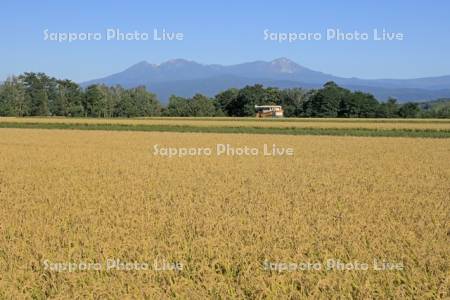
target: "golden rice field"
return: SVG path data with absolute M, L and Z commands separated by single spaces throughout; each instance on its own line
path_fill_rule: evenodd
M 345 128 L 352 129 L 356 128 L 373 129 L 420 129 L 443 130 L 450 130 L 450 120 L 446 119 L 341 119 L 337 119 L 297 118 L 275 119 L 239 118 L 148 118 L 126 119 L 110 119 L 88 118 L 60 118 L 56 117 L 44 118 L 35 117 L 29 118 L 1 117 L 0 123 L 6 123 L 10 122 L 17 123 L 83 124 L 107 124 L 130 125 L 172 125 L 187 126 L 210 127 L 267 127 L 290 128 Z
M 450 280 L 450 139 L 309 136 L 56 130 L 27 129 L 0 129 L 0 299 L 279 299 L 329 298 L 380 299 L 448 299 Z M 214 147 L 219 144 L 262 149 L 264 144 L 293 148 L 293 156 L 201 156 L 167 157 L 153 154 L 155 143 L 164 147 Z M 150 264 L 146 270 L 104 269 L 105 262 L 112 260 Z M 47 267 L 67 263 L 78 264 L 79 269 L 72 272 Z M 81 270 L 80 263 L 91 263 L 93 269 Z M 344 267 L 327 266 L 331 261 Z

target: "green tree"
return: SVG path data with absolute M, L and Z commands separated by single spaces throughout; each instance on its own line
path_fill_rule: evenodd
M 357 91 L 349 94 L 345 97 L 341 99 L 340 109 L 337 116 L 344 117 L 375 117 L 379 106 L 378 102 L 373 95 Z
M 417 117 L 420 111 L 420 109 L 417 103 L 408 102 L 408 103 L 403 104 L 399 109 L 399 116 L 403 118 L 413 118 Z
M 191 115 L 190 106 L 188 102 L 188 99 L 184 98 L 173 95 L 169 98 L 168 107 L 167 105 L 166 115 L 169 116 L 175 117 L 176 116 L 182 117 L 186 117 Z
M 50 77 L 43 73 L 25 73 L 19 76 L 20 81 L 22 82 L 25 88 L 25 92 L 26 102 L 30 103 L 30 114 L 34 116 L 46 116 L 51 115 L 50 103 L 53 103 L 56 94 L 55 89 L 55 79 Z M 51 97 L 49 100 L 49 96 Z
M 166 112 L 166 116 L 176 116 L 183 117 L 194 116 L 201 117 L 214 116 L 218 113 L 214 101 L 205 96 L 201 94 L 197 94 L 192 98 L 185 98 L 174 96 L 170 97 Z
M 233 103 L 235 103 L 239 93 L 239 89 L 234 88 L 230 88 L 220 93 L 215 96 L 215 100 L 214 102 L 216 107 L 216 111 L 220 113 L 221 110 L 225 115 L 230 116 L 232 115 L 232 107 Z
M 386 117 L 389 118 L 394 118 L 398 116 L 399 105 L 397 104 L 397 100 L 394 98 L 391 97 L 387 100 L 386 105 Z
M 388 118 L 393 118 L 398 117 L 399 105 L 397 104 L 397 100 L 394 98 L 390 97 L 386 102 L 380 103 L 376 114 L 377 117 Z
M 118 99 L 117 103 L 115 107 L 114 114 L 115 117 L 129 117 L 133 116 L 136 112 L 134 107 L 133 106 L 133 101 L 131 93 L 129 90 L 125 90 L 119 86 L 114 89 L 115 94 Z
M 157 99 L 156 95 L 148 92 L 145 87 L 138 87 L 131 90 L 131 96 L 133 100 L 133 103 L 136 109 L 134 116 L 144 117 L 151 116 L 155 116 L 160 115 L 161 109 L 161 105 Z
M 313 117 L 337 117 L 342 105 L 341 103 L 345 101 L 351 97 L 351 92 L 348 90 L 338 86 L 335 82 L 327 82 L 323 87 L 313 94 L 305 105 L 305 110 Z
M 33 93 L 32 100 L 32 115 L 37 116 L 47 116 L 51 115 L 50 112 L 48 104 L 48 95 L 46 90 L 44 89 L 40 89 Z
M 190 108 L 191 116 L 206 117 L 216 116 L 216 108 L 214 105 L 213 101 L 207 97 L 201 94 L 196 94 L 192 99 L 188 101 Z
M 25 116 L 29 114 L 30 108 L 30 104 L 26 102 L 25 89 L 21 81 L 16 77 L 11 77 L 6 80 L 0 87 L 0 116 Z
M 292 89 L 286 89 L 281 92 L 281 100 L 279 104 L 283 106 L 284 114 L 285 117 L 299 117 L 304 115 L 304 104 L 308 99 L 310 95 L 306 90 L 299 88 L 294 88 Z
M 62 89 L 67 100 L 67 107 L 65 110 L 66 116 L 70 116 L 79 117 L 84 115 L 83 99 L 84 95 L 83 92 L 78 84 L 72 81 L 68 80 L 64 80 L 62 81 L 58 81 L 58 86 Z
M 69 99 L 68 99 L 66 90 L 63 85 L 59 85 L 57 89 L 57 93 L 55 99 L 53 110 L 53 114 L 59 116 L 67 116 L 69 113 Z
M 84 100 L 83 104 L 86 117 L 104 117 L 106 113 L 106 96 L 101 86 L 97 85 L 91 85 L 86 88 Z

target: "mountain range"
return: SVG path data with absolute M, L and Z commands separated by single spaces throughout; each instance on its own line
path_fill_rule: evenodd
M 270 61 L 257 61 L 227 66 L 215 64 L 206 65 L 183 59 L 173 59 L 160 64 L 153 64 L 143 61 L 132 66 L 121 72 L 105 77 L 81 83 L 83 87 L 93 84 L 104 84 L 109 86 L 118 85 L 128 88 L 145 85 L 148 90 L 156 94 L 164 104 L 172 94 L 185 97 L 190 97 L 197 93 L 213 96 L 221 91 L 230 88 L 241 88 L 247 85 L 260 84 L 273 87 L 286 88 L 300 87 L 305 88 L 318 88 L 328 81 L 333 81 L 340 85 L 349 89 L 372 93 L 378 99 L 383 101 L 390 97 L 397 98 L 400 102 L 411 101 L 425 101 L 439 98 L 450 97 L 450 75 L 446 76 L 409 79 L 362 79 L 354 77 L 350 78 L 340 77 L 306 68 L 287 58 L 280 58 Z

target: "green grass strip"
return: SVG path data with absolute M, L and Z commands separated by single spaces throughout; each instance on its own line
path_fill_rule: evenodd
M 289 127 L 285 128 L 275 127 L 211 127 L 195 126 L 173 125 L 147 125 L 139 124 L 135 125 L 123 124 L 97 124 L 75 123 L 71 124 L 57 123 L 27 123 L 5 122 L 0 122 L 0 128 L 46 129 L 88 130 L 125 131 L 170 132 L 212 133 L 231 133 L 254 134 L 296 135 L 316 135 L 339 136 L 387 137 L 404 137 L 427 138 L 450 138 L 450 130 L 420 129 L 379 129 L 357 128 L 307 128 Z
M 244 117 L 146 117 L 124 118 L 120 117 L 116 118 L 94 118 L 88 117 L 86 118 L 80 117 L 81 119 L 92 120 L 162 120 L 166 121 L 170 120 L 174 121 L 178 120 L 187 121 L 218 121 L 241 122 L 245 122 L 276 123 L 280 122 L 301 123 L 333 123 L 337 122 L 346 123 L 391 123 L 393 124 L 398 123 L 405 124 L 403 123 L 420 124 L 450 124 L 450 119 L 430 119 L 408 118 L 290 118 L 266 118 Z M 30 120 L 34 118 L 38 119 L 61 120 L 70 119 L 70 117 L 24 117 Z M 21 117 L 15 117 L 19 119 Z

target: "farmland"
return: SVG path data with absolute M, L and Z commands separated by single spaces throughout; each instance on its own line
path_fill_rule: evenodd
M 201 299 L 206 298 L 333 298 L 445 298 L 449 296 L 450 254 L 448 250 L 450 239 L 450 138 L 324 136 L 269 134 L 188 133 L 178 132 L 48 130 L 10 125 L 0 129 L 0 298 L 114 298 L 129 297 L 154 299 L 177 298 Z M 319 128 L 397 130 L 429 130 L 436 132 L 450 130 L 448 121 L 339 121 L 335 119 L 272 121 L 226 119 L 212 120 L 172 119 L 113 120 L 32 118 L 20 119 L 2 118 L 0 124 L 64 124 L 76 123 L 142 125 L 178 125 L 211 128 L 268 126 L 275 127 L 315 126 Z M 237 156 L 221 155 L 174 157 L 155 156 L 152 150 L 155 144 L 167 147 L 213 148 L 218 144 L 262 148 L 264 144 L 294 149 L 293 156 Z M 103 269 L 110 259 L 126 262 L 150 263 L 149 269 Z M 78 269 L 72 272 L 45 268 L 48 263 L 74 263 Z M 92 263 L 90 270 L 80 270 L 80 262 Z M 339 266 L 326 268 L 334 261 Z
M 446 119 L 351 119 L 325 118 L 321 119 L 315 118 L 287 118 L 283 119 L 261 118 L 230 118 L 226 117 L 220 118 L 177 118 L 171 117 L 160 118 L 156 117 L 150 118 L 143 118 L 121 119 L 113 118 L 109 119 L 91 118 L 44 118 L 40 117 L 24 118 L 4 117 L 0 119 L 0 123 L 43 124 L 83 124 L 136 125 L 169 125 L 188 126 L 211 127 L 268 127 L 287 128 L 291 127 L 302 128 L 337 128 L 350 129 L 354 128 L 373 129 L 422 129 L 445 130 L 450 130 L 450 120 Z
M 19 118 L 7 117 L 0 119 L 0 128 L 31 128 L 54 129 L 103 130 L 132 131 L 180 132 L 233 133 L 300 135 L 362 136 L 399 137 L 417 137 L 450 138 L 450 121 L 446 119 L 320 119 L 297 118 L 275 119 L 239 118 L 149 118 L 115 119 L 77 118 Z

